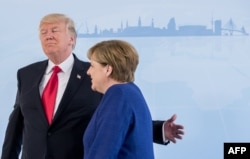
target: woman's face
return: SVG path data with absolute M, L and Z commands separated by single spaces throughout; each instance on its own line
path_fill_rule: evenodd
M 106 89 L 106 86 L 105 88 L 108 79 L 107 68 L 107 66 L 104 66 L 99 63 L 98 62 L 94 60 L 90 60 L 90 66 L 87 72 L 87 74 L 91 77 L 92 87 L 91 85 L 92 90 L 99 92 L 104 94 L 104 93 Z

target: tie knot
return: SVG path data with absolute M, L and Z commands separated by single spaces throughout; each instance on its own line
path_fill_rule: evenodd
M 61 71 L 60 67 L 58 66 L 54 66 L 53 68 L 53 72 L 57 74 L 57 73 Z

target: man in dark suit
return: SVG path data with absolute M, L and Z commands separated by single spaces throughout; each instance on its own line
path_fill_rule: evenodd
M 91 81 L 89 77 L 86 73 L 90 64 L 79 60 L 72 52 L 76 43 L 76 33 L 73 20 L 62 14 L 49 14 L 42 19 L 39 27 L 41 44 L 44 52 L 48 58 L 48 60 L 38 62 L 19 69 L 17 73 L 18 87 L 14 108 L 9 118 L 9 122 L 7 128 L 3 145 L 1 159 L 17 159 L 22 150 L 22 159 L 83 159 L 83 149 L 82 138 L 85 130 L 102 96 L 96 92 L 91 90 Z M 154 142 L 164 144 L 164 138 L 175 143 L 177 139 L 181 139 L 183 134 L 183 126 L 174 123 L 175 115 L 166 121 L 153 121 L 154 129 Z M 44 105 L 42 101 L 41 97 L 52 73 L 53 66 L 59 66 L 61 70 L 57 75 L 59 80 L 58 87 L 54 109 L 52 123 L 50 124 L 46 118 Z M 165 123 L 164 128 L 162 123 Z

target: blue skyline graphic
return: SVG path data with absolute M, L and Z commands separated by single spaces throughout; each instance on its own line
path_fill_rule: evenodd
M 121 21 L 121 25 L 115 32 L 114 28 L 106 29 L 103 30 L 95 25 L 94 31 L 93 33 L 89 33 L 89 29 L 88 28 L 86 33 L 78 33 L 78 37 L 80 38 L 101 37 L 158 37 L 163 36 L 161 37 L 168 36 L 226 36 L 241 35 L 248 36 L 248 34 L 243 25 L 240 29 L 236 27 L 236 26 L 231 17 L 225 25 L 222 25 L 222 20 L 219 19 L 215 20 L 211 20 L 211 27 L 208 27 L 204 25 L 183 25 L 177 26 L 176 21 L 174 17 L 170 19 L 166 27 L 160 28 L 161 27 L 156 27 L 154 23 L 154 19 L 153 18 L 150 25 L 142 25 L 141 17 L 139 17 L 137 26 L 130 26 L 127 20 L 125 28 L 123 24 Z

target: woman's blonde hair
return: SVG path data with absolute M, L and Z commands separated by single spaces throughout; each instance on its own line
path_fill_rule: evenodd
M 103 41 L 98 43 L 89 49 L 88 54 L 87 53 L 88 58 L 96 61 L 104 66 L 108 65 L 112 67 L 114 69 L 113 70 L 110 76 L 111 78 L 120 82 L 133 82 L 134 80 L 134 74 L 136 70 L 137 66 L 139 62 L 139 56 L 135 48 L 129 43 L 125 41 L 119 40 L 106 40 L 108 41 Z

